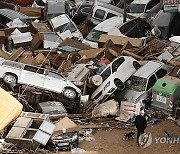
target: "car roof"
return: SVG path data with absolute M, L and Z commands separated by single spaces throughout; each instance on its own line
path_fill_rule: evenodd
M 99 74 L 101 74 L 110 66 L 115 62 L 113 61 L 117 61 L 116 60 L 121 58 L 122 57 L 126 60 L 124 61 L 131 60 L 136 61 L 133 57 L 127 56 L 121 56 L 119 57 L 114 59 L 111 63 L 107 65 L 105 69 Z M 123 61 L 123 63 L 124 63 L 124 62 Z M 120 64 L 120 66 L 121 66 L 121 65 Z
M 102 22 L 95 27 L 93 29 L 101 31 L 107 32 L 113 28 L 113 27 L 117 27 L 121 25 L 122 23 L 123 25 L 123 17 L 115 16 L 117 17 L 113 17 L 106 20 Z
M 19 18 L 20 19 L 31 19 L 29 17 L 24 14 L 21 13 L 10 9 L 0 9 L 0 14 L 7 17 L 12 20 Z
M 67 23 L 71 22 L 71 21 L 67 15 L 66 14 L 62 14 L 62 15 L 57 16 L 51 19 L 50 22 L 51 24 L 52 22 L 53 27 L 56 28 Z
M 165 64 L 161 62 L 149 61 L 148 63 L 143 66 L 138 70 L 136 70 L 138 71 L 134 73 L 134 76 L 139 76 L 140 77 L 147 78 L 153 73 L 157 71 L 155 70 L 157 70 L 161 67 L 163 66 L 161 65 Z
M 133 0 L 135 1 L 131 2 L 131 4 L 146 4 L 150 1 L 152 0 Z
M 105 3 L 106 2 L 95 1 L 95 7 L 97 5 L 98 6 L 109 9 L 110 10 L 121 13 L 122 14 L 124 14 L 124 10 L 113 5 Z

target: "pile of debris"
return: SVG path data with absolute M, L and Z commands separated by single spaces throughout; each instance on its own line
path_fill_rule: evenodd
M 180 97 L 178 96 L 180 88 L 180 42 L 177 41 L 178 37 L 173 37 L 168 40 L 163 39 L 156 36 L 132 37 L 137 34 L 128 33 L 130 29 L 134 31 L 137 26 L 127 28 L 125 33 L 123 27 L 114 26 L 112 32 L 102 32 L 100 36 L 96 29 L 97 21 L 89 18 L 88 11 L 86 14 L 80 11 L 86 6 L 91 10 L 96 8 L 92 6 L 103 7 L 99 2 L 87 2 L 79 5 L 72 1 L 58 1 L 54 2 L 49 0 L 46 4 L 43 0 L 41 5 L 36 0 L 25 3 L 14 1 L 17 5 L 1 2 L 0 16 L 7 18 L 0 22 L 0 76 L 1 80 L 0 97 L 0 129 L 1 133 L 0 146 L 0 152 L 28 152 L 28 149 L 44 153 L 47 151 L 55 152 L 63 150 L 83 150 L 78 148 L 79 141 L 88 140 L 94 140 L 90 137 L 95 129 L 109 129 L 116 128 L 128 130 L 135 128 L 133 123 L 135 116 L 139 114 L 141 108 L 145 109 L 149 124 L 153 118 L 164 119 L 171 115 L 175 119 L 179 119 L 180 103 Z M 87 44 L 81 42 L 87 42 L 88 35 L 92 35 L 92 39 L 94 34 L 98 37 L 95 42 L 99 48 L 94 48 L 91 43 Z M 149 23 L 145 23 L 144 18 L 136 18 L 129 15 L 128 18 L 133 18 L 132 21 L 140 21 L 140 25 L 150 29 Z M 111 5 L 111 10 L 115 7 L 119 14 L 123 9 L 117 7 L 120 3 L 115 6 Z M 32 7 L 23 7 L 33 3 Z

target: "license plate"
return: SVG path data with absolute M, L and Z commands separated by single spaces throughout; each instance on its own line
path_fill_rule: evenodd
M 167 104 L 166 103 L 166 97 L 159 95 L 156 96 L 156 101 L 163 103 Z

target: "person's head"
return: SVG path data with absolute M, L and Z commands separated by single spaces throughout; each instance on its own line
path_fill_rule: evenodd
M 145 113 L 144 110 L 141 110 L 140 113 L 140 115 L 144 116 Z

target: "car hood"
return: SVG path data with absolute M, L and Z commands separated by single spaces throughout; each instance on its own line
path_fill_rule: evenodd
M 125 96 L 124 97 L 128 100 L 126 101 L 131 101 L 129 102 L 133 101 L 134 102 L 145 93 L 144 91 L 140 92 L 132 90 L 128 90 L 125 94 Z

